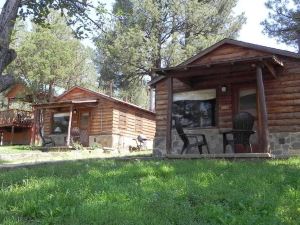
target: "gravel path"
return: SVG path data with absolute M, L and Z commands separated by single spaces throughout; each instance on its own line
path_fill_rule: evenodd
M 118 158 L 143 157 L 147 157 L 151 156 L 152 151 L 145 151 L 129 153 L 121 153 L 115 152 L 105 153 L 101 150 L 72 150 L 74 151 L 60 152 L 49 152 L 31 151 L 27 151 L 23 153 L 4 153 L 0 154 L 0 169 L 11 168 L 24 167 L 28 166 L 44 164 L 61 162 L 74 161 L 88 159 L 95 159 Z

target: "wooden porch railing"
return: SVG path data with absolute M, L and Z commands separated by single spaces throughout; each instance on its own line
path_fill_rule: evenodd
M 32 126 L 33 122 L 32 112 L 30 111 L 21 110 L 15 109 L 8 109 L 10 110 L 0 111 L 0 126 L 23 126 L 28 127 Z

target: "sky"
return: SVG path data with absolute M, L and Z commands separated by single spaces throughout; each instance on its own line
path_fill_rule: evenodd
M 268 17 L 268 11 L 264 5 L 266 0 L 238 0 L 237 5 L 234 10 L 234 13 L 239 14 L 244 12 L 247 19 L 247 23 L 243 26 L 237 39 L 243 41 L 252 43 L 280 49 L 292 51 L 296 51 L 296 49 L 292 47 L 288 46 L 284 44 L 277 43 L 275 39 L 270 38 L 262 33 L 263 27 L 259 24 Z M 113 0 L 106 0 L 107 5 L 111 7 Z M 91 46 L 91 42 L 88 40 L 84 40 L 83 43 Z M 3 5 L 6 0 L 0 0 L 0 9 Z

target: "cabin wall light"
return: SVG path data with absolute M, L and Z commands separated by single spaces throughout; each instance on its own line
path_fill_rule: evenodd
M 228 89 L 229 88 L 225 85 L 222 85 L 221 87 L 221 91 L 222 93 L 226 93 Z
M 77 109 L 74 109 L 73 112 L 73 114 L 77 114 Z

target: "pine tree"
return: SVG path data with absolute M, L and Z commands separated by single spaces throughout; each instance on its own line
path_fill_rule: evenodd
M 96 40 L 96 44 L 98 52 L 98 66 L 100 73 L 101 85 L 109 84 L 111 80 L 114 80 L 115 90 L 119 89 L 124 90 L 134 88 L 133 84 L 140 84 L 154 77 L 153 68 L 167 67 L 176 65 L 204 48 L 226 37 L 234 38 L 237 34 L 245 20 L 244 15 L 232 16 L 232 10 L 238 0 L 125 0 L 127 1 L 117 0 L 113 8 L 113 16 L 106 30 Z
M 300 52 L 300 0 L 267 0 L 266 7 L 270 10 L 269 14 L 269 18 L 263 21 L 262 24 L 264 27 L 264 32 L 271 37 L 275 37 L 278 41 L 298 48 L 298 52 Z

